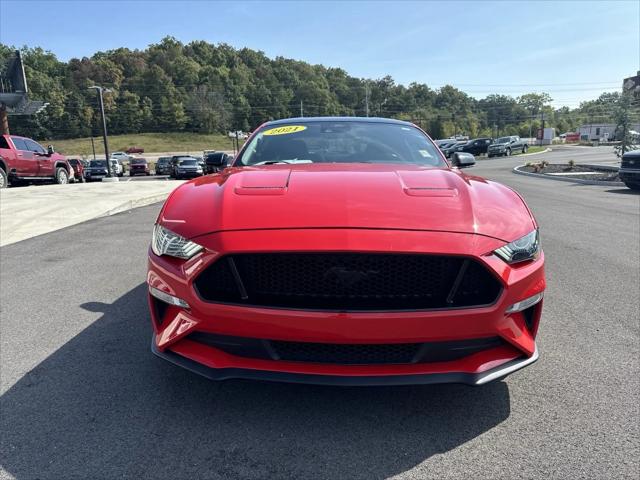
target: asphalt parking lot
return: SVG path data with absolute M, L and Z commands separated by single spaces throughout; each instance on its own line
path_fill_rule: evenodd
M 509 184 L 523 195 L 539 220 L 547 264 L 548 286 L 539 338 L 540 361 L 502 381 L 476 388 L 455 385 L 382 388 L 343 388 L 236 381 L 213 383 L 155 358 L 148 350 L 151 336 L 144 286 L 147 245 L 159 204 L 95 220 L 0 248 L 1 361 L 0 478 L 34 479 L 91 478 L 366 478 L 595 478 L 637 478 L 640 473 L 640 240 L 640 196 L 625 188 L 590 186 L 513 175 L 510 168 L 524 162 L 517 157 L 482 160 L 470 172 Z M 599 151 L 569 151 L 579 161 Z

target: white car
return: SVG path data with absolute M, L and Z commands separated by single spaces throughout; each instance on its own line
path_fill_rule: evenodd
M 127 161 L 134 157 L 132 157 L 126 153 L 121 151 L 116 151 L 118 152 L 112 152 L 110 156 L 111 159 L 116 159 L 122 161 L 127 160 Z
M 124 167 L 120 160 L 112 157 L 110 160 L 111 164 L 111 168 L 112 174 L 116 176 L 121 177 L 124 175 Z

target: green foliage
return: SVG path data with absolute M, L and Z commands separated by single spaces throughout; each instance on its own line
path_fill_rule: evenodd
M 614 109 L 614 117 L 616 125 L 616 138 L 621 138 L 621 143 L 613 148 L 617 157 L 622 157 L 625 152 L 640 148 L 639 144 L 638 134 L 632 134 L 632 111 L 636 112 L 640 111 L 640 101 L 629 93 L 618 95 Z
M 31 99 L 48 101 L 49 106 L 36 117 L 11 117 L 12 131 L 37 138 L 59 139 L 84 137 L 100 133 L 100 114 L 95 90 L 88 90 L 91 85 L 99 85 L 112 89 L 104 97 L 109 132 L 114 135 L 142 132 L 174 132 L 223 133 L 230 130 L 250 131 L 267 120 L 299 116 L 302 108 L 304 116 L 343 115 L 365 116 L 367 99 L 369 115 L 404 119 L 414 122 L 436 139 L 457 134 L 493 137 L 505 135 L 535 136 L 543 112 L 546 126 L 556 127 L 560 133 L 573 130 L 590 115 L 593 121 L 610 112 L 615 104 L 615 94 L 604 94 L 597 100 L 574 111 L 564 108 L 555 110 L 549 106 L 551 99 L 547 93 L 529 93 L 516 98 L 504 95 L 490 95 L 480 101 L 449 85 L 435 90 L 423 84 L 398 85 L 389 75 L 378 79 L 364 79 L 353 77 L 343 70 L 279 57 L 270 60 L 263 52 L 198 41 L 184 44 L 172 37 L 167 37 L 143 50 L 118 49 L 97 53 L 90 57 L 61 62 L 51 53 L 39 48 L 22 48 Z M 14 48 L 0 44 L 0 64 L 13 53 Z

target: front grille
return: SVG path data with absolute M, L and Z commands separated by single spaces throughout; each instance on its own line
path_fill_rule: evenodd
M 485 350 L 503 345 L 503 341 L 498 337 L 437 342 L 382 344 L 344 344 L 300 342 L 269 340 L 221 335 L 203 332 L 195 332 L 185 337 L 189 340 L 207 345 L 236 356 L 277 361 L 351 365 L 412 364 L 454 361 Z
M 621 164 L 621 168 L 626 169 L 624 168 L 631 169 L 640 169 L 640 154 L 630 155 L 628 154 L 623 156 Z
M 316 253 L 259 253 L 230 255 L 221 258 L 202 272 L 194 283 L 201 298 L 207 301 L 279 308 L 352 311 L 407 310 L 458 308 L 493 304 L 501 292 L 501 284 L 485 267 L 473 259 L 464 257 L 412 254 Z

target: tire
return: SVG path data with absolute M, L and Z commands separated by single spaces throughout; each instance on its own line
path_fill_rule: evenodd
M 6 173 L 3 168 L 2 170 L 0 167 L 0 189 L 3 188 L 7 188 L 9 185 L 8 178 Z
M 528 146 L 525 144 L 522 149 L 522 153 L 525 154 L 526 154 L 528 150 Z
M 632 190 L 636 191 L 640 191 L 640 183 L 630 182 L 624 182 L 627 187 Z
M 511 152 L 512 153 L 510 148 L 507 148 L 505 151 L 505 156 L 511 156 Z
M 56 168 L 55 182 L 60 185 L 64 184 L 68 184 L 69 182 L 69 175 L 65 168 L 61 167 Z

